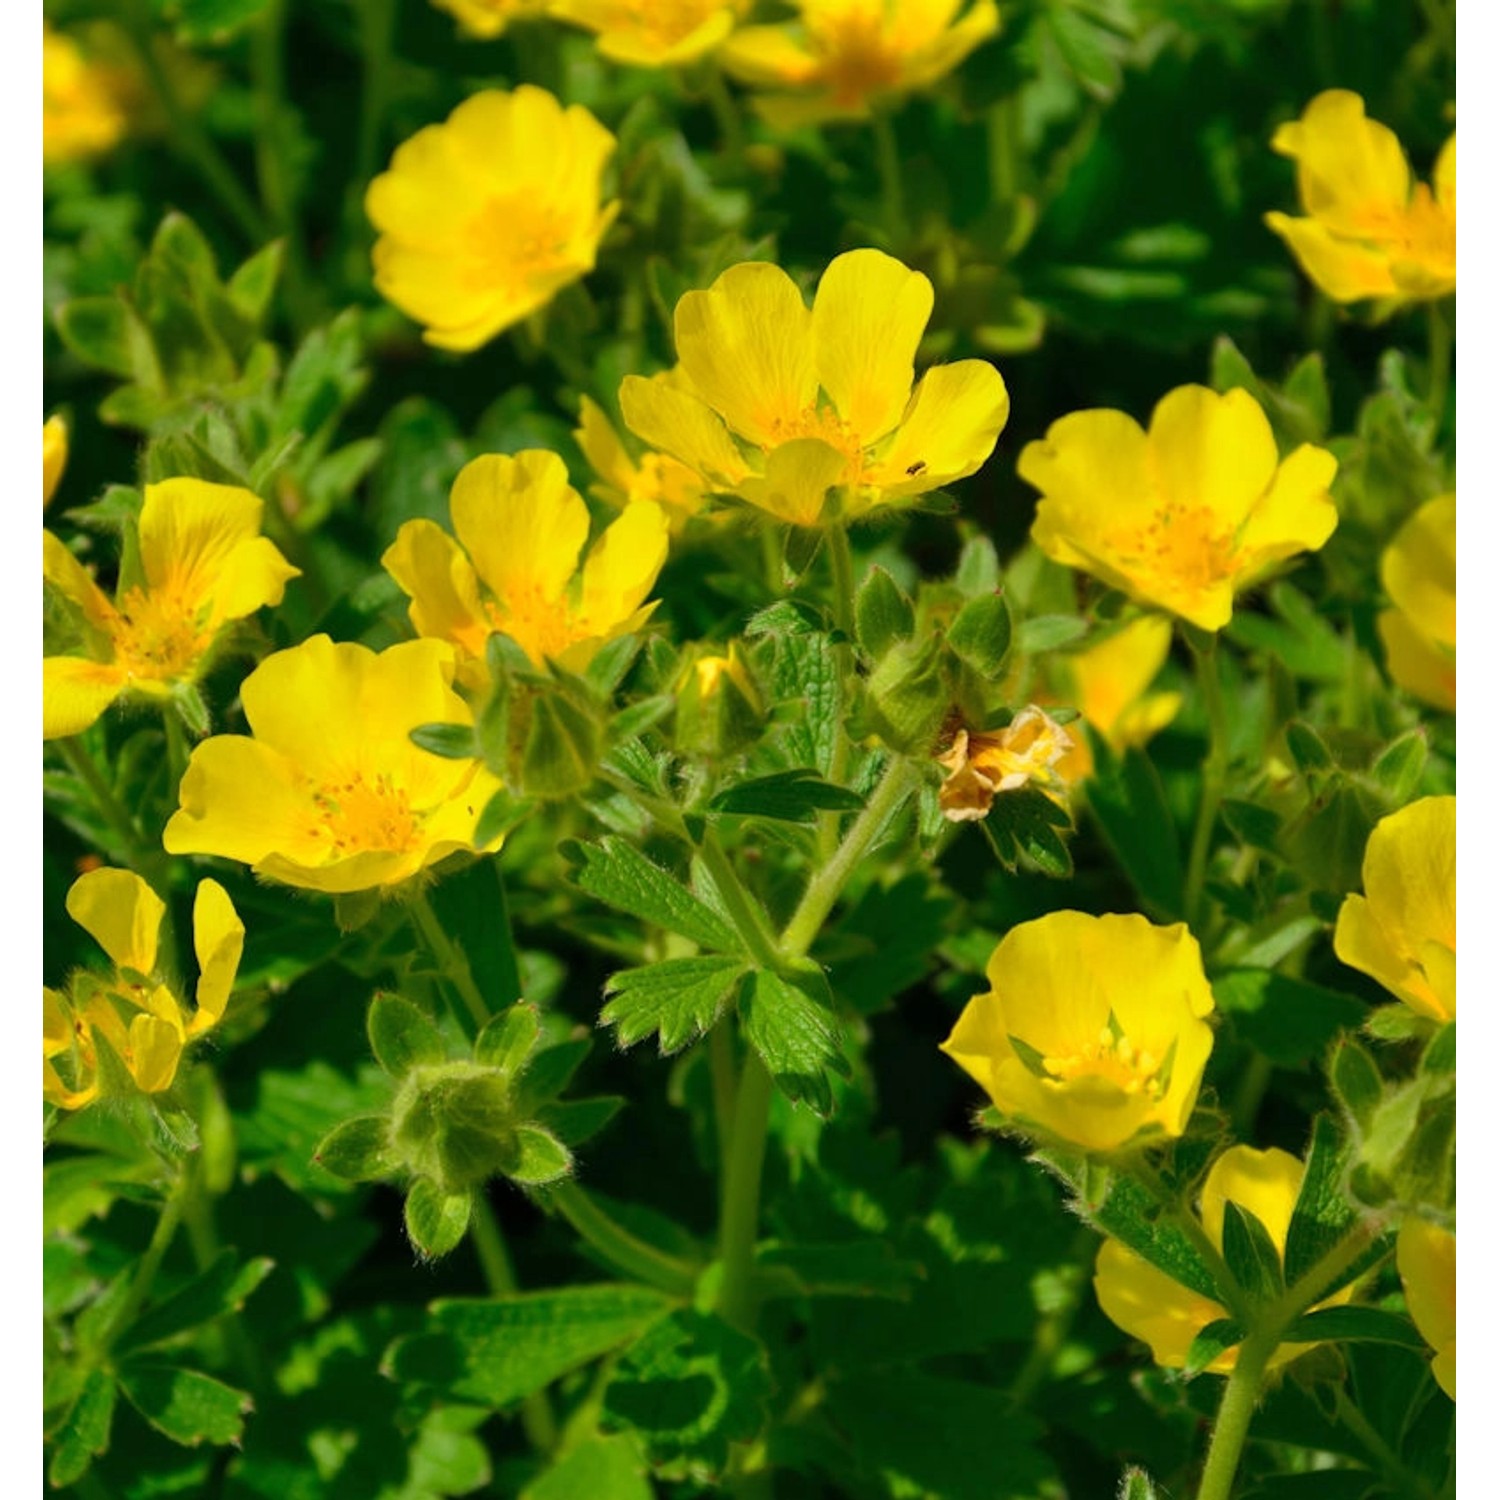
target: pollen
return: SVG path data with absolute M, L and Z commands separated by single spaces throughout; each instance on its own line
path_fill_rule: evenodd
M 1127 1036 L 1120 1034 L 1110 1025 L 1101 1029 L 1093 1044 L 1069 1055 L 1044 1057 L 1042 1064 L 1047 1073 L 1060 1082 L 1067 1082 L 1086 1077 L 1099 1078 L 1115 1084 L 1128 1095 L 1145 1093 L 1154 1099 L 1162 1095 L 1161 1062 L 1151 1051 L 1138 1049 Z
M 406 853 L 420 845 L 423 814 L 412 809 L 407 791 L 395 785 L 389 774 L 356 772 L 341 781 L 324 785 L 312 795 L 319 820 L 308 830 L 312 836 L 328 843 L 335 856 L 344 857 L 368 851 Z

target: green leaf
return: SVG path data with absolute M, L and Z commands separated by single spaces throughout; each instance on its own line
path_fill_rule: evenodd
M 445 1193 L 432 1178 L 421 1177 L 414 1182 L 406 1198 L 404 1214 L 406 1229 L 414 1247 L 422 1258 L 432 1260 L 447 1254 L 459 1244 L 467 1230 L 472 1212 L 472 1197 L 469 1192 Z
M 1016 632 L 1016 648 L 1025 655 L 1034 655 L 1054 650 L 1079 639 L 1087 633 L 1089 623 L 1078 615 L 1039 615 L 1022 622 Z
M 1179 839 L 1160 778 L 1148 754 L 1135 747 L 1118 756 L 1101 737 L 1087 730 L 1094 759 L 1094 773 L 1085 784 L 1086 803 L 1118 863 L 1146 907 L 1171 918 L 1180 915 L 1183 873 Z
M 1331 752 L 1322 738 L 1312 726 L 1301 720 L 1294 720 L 1287 724 L 1284 731 L 1289 751 L 1299 770 L 1305 775 L 1332 769 L 1335 763 Z
M 1456 1022 L 1450 1022 L 1437 1031 L 1423 1053 L 1420 1070 L 1427 1074 L 1450 1074 L 1456 1071 Z
M 765 1419 L 765 1400 L 772 1389 L 764 1351 L 757 1341 L 736 1330 L 714 1315 L 683 1308 L 649 1329 L 622 1357 L 604 1393 L 603 1416 L 605 1425 L 628 1428 L 638 1434 L 655 1466 L 686 1465 L 696 1478 L 720 1476 L 728 1463 L 731 1443 L 750 1441 L 758 1434 Z
M 221 43 L 227 41 L 259 17 L 266 7 L 268 0 L 172 0 L 167 13 L 176 20 L 178 39 L 185 43 Z
M 761 1243 L 756 1251 L 757 1279 L 762 1297 L 817 1296 L 848 1298 L 875 1298 L 905 1301 L 910 1297 L 913 1280 L 924 1273 L 920 1263 L 898 1259 L 889 1243 L 867 1238 L 827 1243 Z
M 966 598 L 995 592 L 1001 585 L 1001 572 L 997 553 L 993 540 L 981 533 L 968 537 L 960 554 L 953 581 L 955 586 Z
M 504 1408 L 539 1390 L 561 1376 L 631 1340 L 671 1310 L 674 1302 L 660 1293 L 640 1286 L 604 1284 L 488 1299 L 438 1301 L 431 1308 L 427 1331 L 399 1340 L 386 1356 L 386 1366 L 397 1380 L 443 1399 L 474 1402 L 491 1408 Z
M 746 1040 L 755 1047 L 779 1088 L 793 1101 L 807 1104 L 823 1117 L 832 1112 L 833 1100 L 828 1071 L 847 1077 L 850 1070 L 840 1050 L 841 1028 L 821 973 L 805 972 L 789 978 L 768 970 L 754 970 L 740 1000 L 740 1014 Z
M 745 968 L 743 961 L 732 957 L 708 955 L 671 960 L 611 975 L 604 992 L 611 997 L 600 1013 L 600 1023 L 615 1027 L 618 1045 L 628 1047 L 654 1032 L 659 1034 L 659 1046 L 664 1056 L 676 1052 L 712 1026 L 733 995 Z
M 728 815 L 747 816 L 802 823 L 813 823 L 821 811 L 852 812 L 863 808 L 865 799 L 851 789 L 824 781 L 811 770 L 794 769 L 740 782 L 718 793 L 709 802 L 709 811 Z
M 1319 1055 L 1343 1029 L 1357 1025 L 1368 1012 L 1363 1002 L 1344 993 L 1264 969 L 1236 968 L 1216 976 L 1212 984 L 1217 1009 L 1231 1018 L 1236 1033 L 1278 1066 L 1296 1069 Z
M 104 1370 L 94 1369 L 87 1375 L 80 1392 L 58 1431 L 48 1473 L 51 1486 L 60 1488 L 70 1485 L 87 1471 L 95 1458 L 107 1451 L 116 1401 L 116 1386 L 114 1376 Z
M 419 725 L 410 731 L 409 738 L 417 747 L 440 757 L 459 760 L 480 758 L 482 753 L 472 726 L 468 724 L 438 721 Z
M 571 1448 L 548 1469 L 521 1492 L 520 1500 L 654 1500 L 654 1490 L 644 1475 L 644 1464 L 634 1443 L 627 1436 L 592 1437 Z
M 1223 1241 L 1222 1252 L 1231 1274 L 1255 1304 L 1264 1305 L 1274 1301 L 1283 1290 L 1281 1257 L 1267 1229 L 1257 1216 L 1241 1204 L 1228 1200 L 1224 1206 Z
M 986 682 L 993 682 L 998 676 L 1010 651 L 1012 632 L 1010 612 L 1005 600 L 998 592 L 971 599 L 963 606 L 949 628 L 946 637 L 946 647 Z
M 445 932 L 457 943 L 469 965 L 471 975 L 488 1005 L 497 1012 L 521 997 L 522 985 L 512 933 L 503 876 L 497 858 L 484 855 L 449 875 L 431 889 L 429 899 Z
M 540 1186 L 570 1176 L 573 1170 L 573 1160 L 570 1152 L 550 1131 L 536 1124 L 521 1124 L 515 1130 L 515 1157 L 503 1167 L 504 1175 L 511 1181 L 528 1186 Z
M 1244 1331 L 1233 1318 L 1220 1318 L 1204 1326 L 1191 1342 L 1182 1369 L 1183 1380 L 1190 1380 L 1208 1368 L 1225 1352 L 1244 1340 Z
M 1300 591 L 1284 580 L 1269 587 L 1268 596 L 1276 618 L 1247 609 L 1237 610 L 1227 629 L 1227 635 L 1239 645 L 1255 648 L 1278 658 L 1284 667 L 1295 677 L 1315 682 L 1340 683 L 1346 670 L 1347 648 L 1343 639 Z
M 1174 1223 L 1163 1207 L 1140 1182 L 1122 1173 L 1113 1173 L 1100 1203 L 1081 1205 L 1088 1218 L 1101 1230 L 1113 1236 L 1180 1284 L 1216 1302 L 1222 1295 L 1213 1273 L 1188 1235 Z
M 675 932 L 707 948 L 730 952 L 741 951 L 737 938 L 727 923 L 675 878 L 619 837 L 611 834 L 591 845 L 570 841 L 563 846 L 564 855 L 574 863 L 572 879 L 581 889 L 617 909 Z
M 63 343 L 75 354 L 86 362 L 124 379 L 136 377 L 137 347 L 149 339 L 129 307 L 116 296 L 76 298 L 64 303 L 56 313 L 56 325 Z
M 824 632 L 805 632 L 774 635 L 770 643 L 770 661 L 763 664 L 757 655 L 757 678 L 768 687 L 773 704 L 795 703 L 800 707 L 793 721 L 782 732 L 782 749 L 789 765 L 810 768 L 826 778 L 831 772 L 843 703 L 843 683 L 834 649 Z
M 1043 874 L 1066 879 L 1072 872 L 1072 858 L 1059 833 L 1059 829 L 1072 830 L 1069 813 L 1035 787 L 1024 787 L 996 795 L 990 813 L 981 824 L 997 857 L 1006 868 L 1013 871 L 1024 854 Z
M 372 1000 L 367 1017 L 367 1030 L 375 1058 L 385 1072 L 398 1080 L 417 1066 L 433 1066 L 446 1062 L 446 1051 L 440 1034 L 431 1019 L 416 1005 L 391 992 L 378 992 Z
M 1286 1281 L 1295 1285 L 1354 1225 L 1355 1215 L 1341 1188 L 1346 1162 L 1346 1149 L 1332 1117 L 1324 1113 L 1315 1119 L 1302 1186 L 1289 1224 L 1284 1257 Z
M 279 239 L 271 242 L 242 263 L 232 274 L 226 286 L 227 293 L 234 306 L 251 325 L 258 326 L 264 322 L 280 276 L 285 256 L 285 241 Z
M 253 1407 L 250 1396 L 200 1372 L 169 1365 L 129 1361 L 120 1370 L 120 1386 L 131 1403 L 151 1425 L 177 1443 L 190 1447 L 206 1441 L 216 1445 L 238 1443 L 243 1435 L 244 1417 Z
M 611 1095 L 546 1104 L 539 1109 L 536 1118 L 538 1123 L 546 1127 L 567 1147 L 577 1147 L 593 1137 L 609 1123 L 625 1104 L 623 1096 Z
M 855 606 L 855 626 L 857 638 L 866 655 L 877 660 L 898 640 L 910 639 L 915 630 L 915 614 L 912 601 L 884 568 L 877 565 L 870 568 L 856 595 Z
M 1367 1131 L 1384 1093 L 1384 1084 L 1377 1064 L 1367 1051 L 1351 1038 L 1345 1037 L 1340 1040 L 1331 1054 L 1328 1066 L 1329 1080 L 1339 1101 L 1359 1128 Z
M 593 1043 L 591 1037 L 583 1036 L 542 1048 L 533 1055 L 519 1081 L 516 1093 L 516 1108 L 521 1115 L 531 1114 L 543 1104 L 552 1100 L 565 1089 L 591 1050 Z
M 170 1296 L 152 1306 L 134 1322 L 115 1347 L 121 1355 L 158 1344 L 239 1310 L 272 1270 L 275 1262 L 264 1256 L 241 1263 L 234 1249 L 223 1248 L 208 1268 Z
M 1391 1344 L 1420 1351 L 1426 1348 L 1426 1342 L 1408 1318 L 1372 1306 L 1347 1305 L 1315 1310 L 1303 1315 L 1290 1326 L 1284 1336 L 1284 1343 L 1311 1343 L 1320 1341 L 1369 1342 Z
M 517 1077 L 524 1071 L 541 1036 L 540 1014 L 535 1006 L 523 1001 L 519 1001 L 488 1022 L 480 1033 L 474 1045 L 474 1058 L 479 1063 L 502 1070 L 512 1077 Z
M 1416 795 L 1428 756 L 1427 732 L 1419 726 L 1393 741 L 1371 765 L 1371 777 L 1390 799 L 1393 807 L 1403 807 Z
M 357 1182 L 375 1181 L 391 1177 L 400 1166 L 400 1157 L 392 1148 L 390 1140 L 391 1121 L 388 1115 L 366 1115 L 343 1121 L 324 1137 L 314 1153 L 314 1160 L 325 1170 L 344 1181 Z

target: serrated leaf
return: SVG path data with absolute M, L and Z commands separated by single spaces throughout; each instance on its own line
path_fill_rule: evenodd
M 559 1377 L 634 1338 L 674 1307 L 672 1299 L 642 1286 L 605 1284 L 487 1299 L 438 1301 L 430 1310 L 427 1331 L 399 1340 L 385 1358 L 391 1374 L 402 1383 L 444 1399 L 473 1402 L 492 1408 L 504 1408 L 541 1389 Z
M 1073 869 L 1071 855 L 1057 830 L 1073 828 L 1068 812 L 1036 788 L 1025 787 L 996 794 L 989 814 L 981 825 L 997 857 L 1007 869 L 1014 870 L 1023 854 L 1045 874 L 1058 878 L 1070 877 Z
M 855 631 L 862 649 L 871 659 L 878 659 L 898 640 L 910 638 L 915 629 L 915 614 L 912 601 L 884 568 L 877 565 L 870 568 L 856 595 L 855 606 Z
M 1188 1349 L 1182 1369 L 1183 1378 L 1188 1381 L 1204 1371 L 1224 1353 L 1244 1340 L 1244 1332 L 1233 1318 L 1221 1318 L 1206 1324 L 1193 1339 Z
M 1224 1204 L 1222 1253 L 1232 1275 L 1254 1303 L 1263 1305 L 1274 1301 L 1283 1290 L 1281 1257 L 1266 1227 L 1252 1211 L 1233 1201 Z
M 390 1144 L 390 1118 L 385 1115 L 366 1115 L 343 1121 L 324 1137 L 314 1153 L 314 1159 L 324 1170 L 345 1181 L 354 1182 L 376 1181 L 392 1176 L 400 1165 L 400 1158 Z
M 120 1370 L 120 1385 L 129 1401 L 153 1427 L 180 1445 L 195 1446 L 205 1441 L 217 1445 L 238 1443 L 243 1435 L 245 1415 L 253 1408 L 250 1396 L 200 1372 L 170 1365 L 130 1360 Z
M 581 889 L 614 908 L 671 930 L 705 947 L 728 952 L 740 952 L 740 945 L 731 927 L 678 880 L 618 836 L 609 835 L 594 844 L 568 842 L 563 851 L 574 864 L 572 879 Z
M 96 1368 L 88 1374 L 76 1399 L 58 1431 L 48 1473 L 52 1487 L 61 1488 L 76 1482 L 89 1468 L 94 1458 L 107 1452 L 116 1400 L 116 1384 L 113 1374 Z
M 765 1352 L 757 1341 L 736 1330 L 715 1315 L 684 1308 L 650 1328 L 619 1362 L 604 1393 L 603 1414 L 607 1426 L 628 1428 L 639 1437 L 655 1465 L 686 1463 L 695 1476 L 710 1477 L 722 1474 L 728 1462 L 731 1442 L 749 1441 L 757 1435 L 765 1419 L 765 1401 L 771 1390 Z
M 1423 1337 L 1406 1317 L 1374 1307 L 1354 1305 L 1313 1310 L 1298 1319 L 1287 1329 L 1283 1342 L 1288 1343 L 1310 1343 L 1322 1341 L 1383 1343 L 1418 1350 L 1427 1348 Z
M 222 1250 L 208 1268 L 173 1294 L 154 1305 L 135 1321 L 115 1346 L 118 1353 L 125 1354 L 164 1342 L 240 1309 L 275 1266 L 273 1261 L 263 1256 L 242 1263 L 233 1248 Z
M 754 970 L 740 1000 L 740 1014 L 746 1040 L 755 1048 L 779 1088 L 793 1101 L 806 1103 L 820 1115 L 828 1115 L 833 1103 L 829 1070 L 848 1077 L 849 1068 L 840 1051 L 841 1027 L 820 975 L 804 974 L 790 979 L 767 969 Z
M 1326 1113 L 1315 1118 L 1303 1181 L 1288 1229 L 1284 1257 L 1286 1281 L 1294 1285 L 1345 1236 L 1355 1222 L 1355 1212 L 1345 1197 L 1341 1187 L 1346 1161 L 1345 1147 L 1333 1119 Z
M 1120 1173 L 1112 1174 L 1102 1199 L 1096 1204 L 1081 1204 L 1089 1220 L 1179 1283 L 1216 1302 L 1222 1297 L 1213 1273 L 1190 1238 L 1163 1211 L 1162 1206 L 1137 1180 Z
M 405 1201 L 404 1217 L 407 1233 L 414 1247 L 424 1259 L 436 1259 L 448 1253 L 460 1243 L 468 1227 L 472 1211 L 472 1196 L 467 1192 L 447 1194 L 431 1178 L 421 1177 L 414 1182 Z
M 813 823 L 822 811 L 845 812 L 858 811 L 864 807 L 864 798 L 849 788 L 829 783 L 808 769 L 794 769 L 740 782 L 720 792 L 711 799 L 708 810 L 724 815 L 747 816 L 802 823 Z
M 431 1019 L 415 1004 L 394 993 L 380 992 L 372 999 L 367 1018 L 368 1037 L 376 1059 L 384 1071 L 398 1080 L 417 1066 L 433 1066 L 446 1061 L 446 1051 L 440 1034 Z
M 663 1055 L 676 1052 L 710 1028 L 731 999 L 745 968 L 743 961 L 732 957 L 708 955 L 670 960 L 610 976 L 604 992 L 611 997 L 600 1013 L 600 1023 L 615 1027 L 617 1042 L 625 1048 L 656 1032 Z

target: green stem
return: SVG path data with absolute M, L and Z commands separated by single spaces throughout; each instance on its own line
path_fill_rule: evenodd
M 1010 92 L 992 105 L 987 114 L 988 161 L 992 203 L 1007 204 L 1018 195 L 1018 95 Z
M 170 702 L 165 708 L 162 715 L 167 748 L 168 779 L 172 801 L 177 802 L 181 781 L 187 766 L 189 755 L 182 719 Z
M 144 71 L 168 121 L 167 138 L 177 152 L 194 165 L 213 194 L 247 239 L 258 247 L 272 236 L 254 203 L 207 133 L 183 104 L 172 81 L 156 54 L 149 11 L 136 6 L 125 27 Z
M 472 1240 L 489 1290 L 496 1297 L 508 1297 L 517 1294 L 518 1286 L 500 1226 L 487 1197 L 481 1192 L 475 1195 L 470 1227 Z M 527 1397 L 521 1408 L 522 1426 L 531 1445 L 540 1454 L 549 1454 L 556 1447 L 558 1432 L 550 1402 L 544 1390 Z
M 215 1225 L 212 1195 L 202 1185 L 200 1171 L 196 1164 L 187 1170 L 183 1204 L 183 1219 L 195 1264 L 200 1272 L 207 1270 L 219 1253 L 220 1243 Z M 252 1391 L 263 1391 L 269 1384 L 270 1376 L 258 1345 L 249 1332 L 244 1318 L 237 1312 L 230 1311 L 221 1320 L 227 1350 Z
M 1434 419 L 1440 428 L 1446 415 L 1450 366 L 1453 343 L 1452 332 L 1442 300 L 1432 300 L 1427 305 L 1429 363 L 1428 405 Z
M 763 910 L 742 884 L 721 844 L 716 831 L 710 825 L 700 846 L 700 853 L 734 927 L 749 954 L 761 968 L 776 969 L 780 964 L 780 955 Z
M 682 842 L 694 844 L 680 811 L 674 804 L 664 798 L 658 797 L 639 786 L 629 777 L 604 766 L 598 771 L 601 778 L 630 799 L 657 822 L 663 830 Z
M 397 0 L 363 0 L 357 8 L 363 73 L 355 167 L 354 188 L 362 196 L 375 171 L 380 147 L 380 136 L 385 110 L 397 14 Z
M 811 879 L 796 910 L 783 933 L 780 946 L 783 957 L 788 960 L 803 958 L 811 947 L 850 876 L 914 785 L 915 775 L 911 762 L 898 755 L 891 763 L 833 855 Z
M 549 1189 L 546 1201 L 557 1209 L 582 1238 L 617 1269 L 625 1274 L 677 1297 L 692 1297 L 698 1274 L 696 1267 L 645 1242 L 618 1223 L 574 1181 L 564 1181 Z
M 727 1175 L 737 1085 L 732 1036 L 729 1025 L 720 1023 L 709 1030 L 708 1046 L 719 1162 L 719 1179 L 722 1183 Z
M 1231 1500 L 1234 1479 L 1261 1388 L 1267 1365 L 1280 1340 L 1273 1331 L 1253 1333 L 1241 1347 L 1233 1370 L 1228 1379 L 1215 1422 L 1197 1500 Z
M 175 1236 L 182 1219 L 185 1194 L 185 1176 L 175 1184 L 164 1203 L 153 1233 L 125 1297 L 116 1309 L 99 1341 L 100 1348 L 107 1351 L 119 1337 L 127 1331 L 145 1304 L 165 1256 Z
M 728 1160 L 723 1186 L 720 1234 L 720 1254 L 723 1268 L 718 1309 L 727 1321 L 747 1331 L 753 1327 L 756 1312 L 753 1279 L 755 1245 L 759 1220 L 760 1187 L 766 1147 L 773 1082 L 757 1051 L 748 1048 L 737 1092 Z
M 852 639 L 855 627 L 855 595 L 853 563 L 847 528 L 836 524 L 826 531 L 826 544 L 829 560 L 836 628 Z M 842 711 L 836 718 L 827 779 L 836 784 L 842 784 L 847 773 L 849 753 L 849 739 Z M 826 865 L 835 853 L 841 819 L 837 812 L 822 812 L 818 819 L 818 850 L 820 862 Z M 855 668 L 852 646 L 846 641 L 834 646 L 834 668 L 838 682 L 847 682 L 853 677 Z
M 1207 650 L 1193 647 L 1198 681 L 1208 719 L 1210 744 L 1202 766 L 1202 786 L 1200 803 L 1193 833 L 1184 893 L 1184 912 L 1190 927 L 1197 929 L 1202 921 L 1203 888 L 1214 825 L 1223 795 L 1228 765 L 1228 730 L 1222 691 L 1217 668 L 1216 637 L 1212 637 Z
M 1341 1388 L 1335 1389 L 1335 1409 L 1338 1420 L 1365 1448 L 1378 1465 L 1393 1489 L 1410 1500 L 1432 1500 L 1433 1491 L 1426 1481 L 1406 1467 L 1392 1448 Z
M 467 1007 L 477 1033 L 491 1018 L 491 1011 L 473 977 L 467 958 L 462 951 L 450 938 L 433 910 L 425 892 L 416 892 L 409 898 L 408 907 L 418 931 L 444 975 Z
M 854 629 L 854 580 L 852 554 L 847 528 L 841 525 L 832 525 L 825 532 L 826 549 L 829 559 L 834 608 L 834 623 L 840 631 L 852 636 Z
M 886 111 L 875 111 L 872 124 L 880 182 L 882 207 L 885 226 L 894 238 L 903 238 L 906 233 L 906 213 L 900 154 L 891 114 Z

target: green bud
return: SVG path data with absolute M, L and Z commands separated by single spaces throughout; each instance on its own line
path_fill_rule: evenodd
M 765 709 L 762 697 L 736 642 L 730 644 L 728 656 L 703 655 L 690 664 L 680 684 L 676 706 L 675 739 L 679 752 L 716 760 L 732 755 L 758 740 L 765 723 Z
M 391 1146 L 402 1163 L 413 1173 L 430 1179 L 445 1192 L 458 1193 L 503 1172 L 517 1160 L 516 1124 L 509 1078 L 499 1069 L 470 1062 L 458 1061 L 413 1069 L 398 1092 L 392 1108 Z
M 521 783 L 525 795 L 546 798 L 563 798 L 583 790 L 594 780 L 601 748 L 601 729 L 596 715 L 559 691 L 540 693 L 532 702 L 521 767 Z
M 867 720 L 871 729 L 896 751 L 919 756 L 928 755 L 950 704 L 950 693 L 941 670 L 941 651 L 935 638 L 924 642 L 902 641 L 890 648 L 868 680 Z
M 886 570 L 878 566 L 872 566 L 857 593 L 855 604 L 856 633 L 861 647 L 870 659 L 878 662 L 897 641 L 909 640 L 915 631 L 915 611 L 911 600 Z

